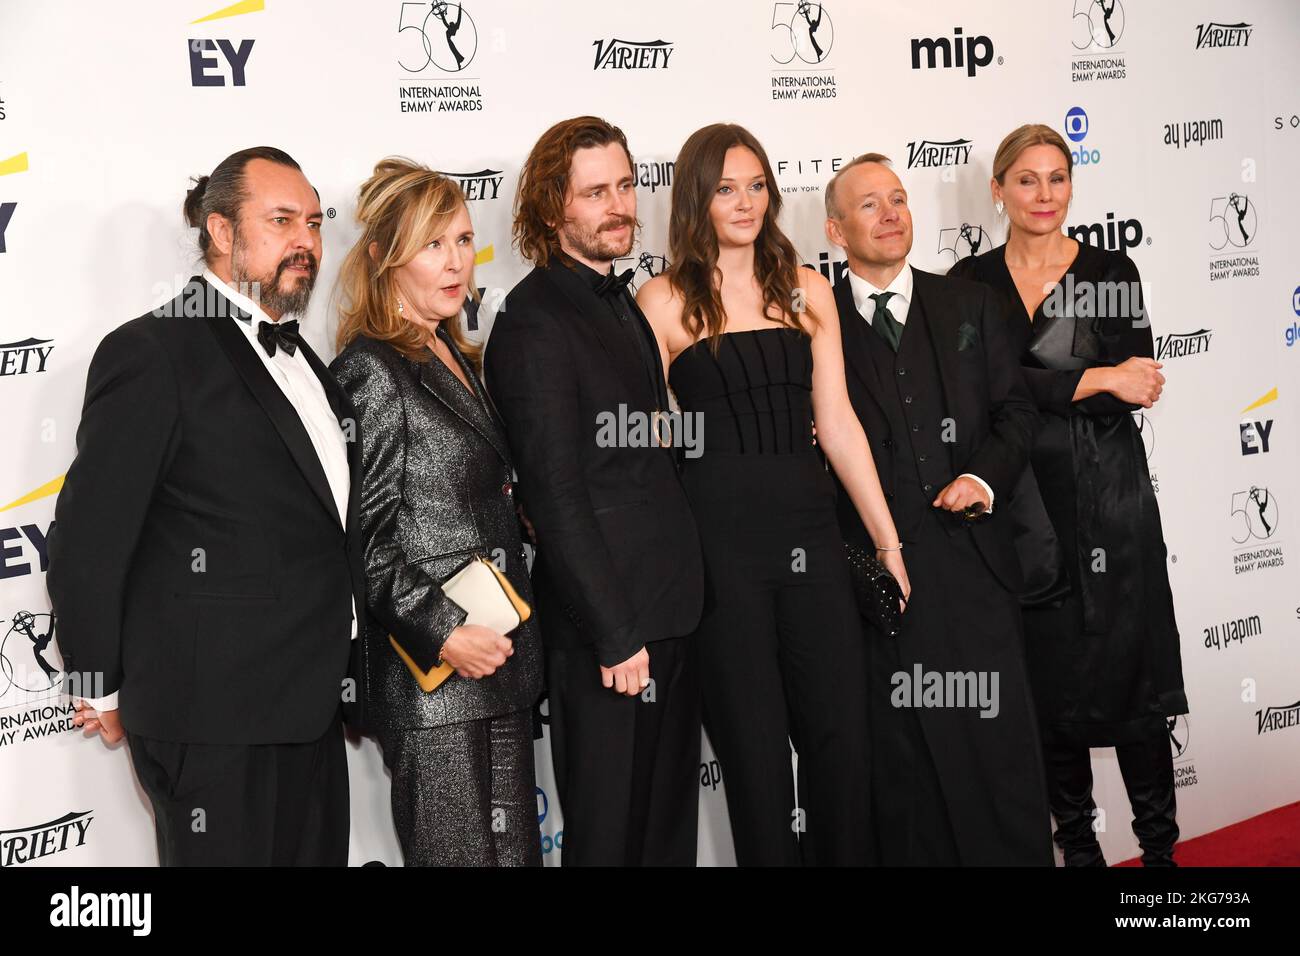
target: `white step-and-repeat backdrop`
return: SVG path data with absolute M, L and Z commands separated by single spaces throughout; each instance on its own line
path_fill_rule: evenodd
M 831 0 L 827 4 L 734 0 L 413 3 L 400 0 L 150 0 L 45 4 L 3 0 L 0 6 L 0 785 L 0 865 L 155 864 L 151 815 L 122 746 L 110 751 L 72 728 L 44 575 L 55 498 L 72 455 L 88 360 L 105 332 L 172 296 L 196 268 L 196 251 L 179 213 L 187 182 L 238 148 L 266 143 L 284 148 L 301 163 L 327 208 L 321 278 L 305 331 L 321 355 L 333 355 L 330 293 L 338 266 L 355 235 L 354 194 L 376 160 L 393 152 L 414 157 L 461 180 L 476 224 L 485 307 L 469 321 L 472 335 L 487 336 L 499 299 L 527 270 L 510 246 L 510 210 L 520 163 L 540 132 L 561 117 L 594 112 L 625 128 L 635 156 L 644 233 L 631 261 L 642 277 L 662 270 L 673 159 L 688 133 L 715 120 L 744 123 L 766 144 L 787 202 L 786 225 L 805 260 L 831 276 L 845 266 L 823 237 L 822 186 L 840 164 L 868 149 L 889 154 L 912 197 L 915 266 L 943 272 L 956 258 L 1004 239 L 987 191 L 992 155 L 1002 135 L 1023 122 L 1045 122 L 1068 136 L 1077 164 L 1070 232 L 1085 241 L 1127 251 L 1141 269 L 1168 383 L 1162 401 L 1140 419 L 1166 531 L 1191 714 L 1171 726 L 1181 828 L 1188 838 L 1300 798 L 1300 495 L 1296 371 L 1300 358 L 1300 7 L 1291 0 Z M 354 862 L 400 863 L 378 748 L 370 740 L 350 743 Z M 1113 751 L 1095 751 L 1098 803 L 1107 811 L 1101 844 L 1112 861 L 1137 854 Z M 720 774 L 706 747 L 701 769 L 701 863 L 733 862 Z M 559 862 L 564 828 L 551 774 L 545 704 L 537 712 L 538 804 L 546 862 Z

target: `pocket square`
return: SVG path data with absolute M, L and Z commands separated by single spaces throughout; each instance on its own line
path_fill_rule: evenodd
M 978 329 L 968 322 L 964 322 L 958 329 L 957 344 L 957 351 L 961 352 L 980 344 L 980 334 Z

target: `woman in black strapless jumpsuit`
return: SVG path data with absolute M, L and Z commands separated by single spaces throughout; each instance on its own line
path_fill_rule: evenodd
M 694 639 L 704 697 L 704 725 L 722 767 L 737 860 L 740 865 L 859 864 L 870 861 L 865 637 L 852 595 L 835 509 L 835 489 L 812 438 L 812 356 L 809 337 L 795 328 L 775 327 L 724 334 L 715 357 L 706 338 L 681 352 L 670 367 L 669 380 L 684 413 L 703 413 L 703 455 L 684 462 L 683 480 L 697 520 L 711 596 Z M 798 802 L 791 775 L 791 743 L 798 755 Z

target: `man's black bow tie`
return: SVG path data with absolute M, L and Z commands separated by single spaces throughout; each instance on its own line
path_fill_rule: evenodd
M 602 297 L 619 293 L 627 288 L 636 270 L 629 269 L 618 275 L 612 271 L 602 276 L 594 291 L 597 295 Z
M 258 323 L 257 338 L 264 348 L 269 357 L 274 357 L 277 347 L 284 350 L 286 354 L 290 356 L 294 355 L 300 342 L 299 329 L 299 322 L 295 320 L 276 322 L 262 321 Z

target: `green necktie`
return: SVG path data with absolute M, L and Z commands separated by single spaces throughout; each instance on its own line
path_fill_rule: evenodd
M 886 306 L 888 301 L 895 293 L 889 292 L 883 292 L 869 295 L 876 306 L 872 319 L 872 327 L 890 347 L 892 351 L 897 352 L 901 338 L 903 325 L 891 315 Z

